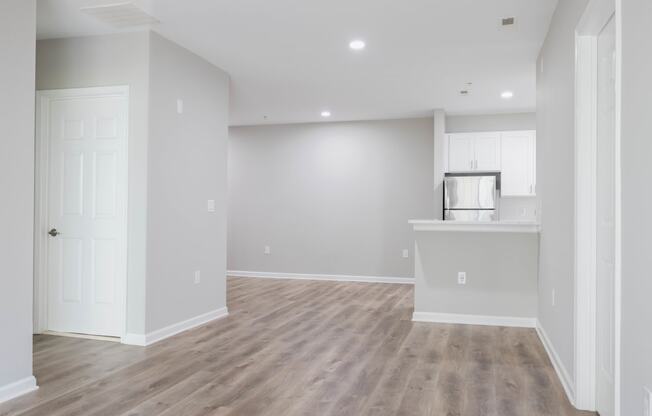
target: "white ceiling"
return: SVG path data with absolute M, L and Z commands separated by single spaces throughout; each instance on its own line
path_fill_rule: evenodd
M 137 0 L 136 2 L 161 22 L 152 29 L 191 50 L 227 71 L 232 77 L 231 108 L 231 125 L 321 121 L 320 111 L 327 109 L 332 112 L 331 120 L 349 120 L 410 117 L 431 114 L 433 108 L 443 108 L 450 114 L 467 114 L 533 111 L 535 106 L 535 61 L 558 0 L 183 0 Z M 115 3 L 117 0 L 38 0 L 38 38 L 45 38 L 110 33 L 118 31 L 80 12 L 78 8 L 91 4 Z M 356 38 L 365 39 L 367 46 L 364 51 L 352 52 L 347 43 Z M 516 16 L 516 25 L 508 29 L 500 27 L 500 19 L 508 16 Z M 510 100 L 500 99 L 500 92 L 512 90 L 515 96 Z M 459 96 L 462 89 L 470 89 L 469 96 Z

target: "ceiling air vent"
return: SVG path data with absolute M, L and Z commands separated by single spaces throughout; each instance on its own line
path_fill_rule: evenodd
M 93 6 L 83 7 L 79 10 L 103 22 L 116 28 L 125 28 L 141 26 L 159 23 L 159 21 L 131 2 L 124 2 L 120 3 L 116 3 Z
M 502 26 L 511 26 L 515 24 L 515 18 L 513 17 L 507 17 L 502 19 Z

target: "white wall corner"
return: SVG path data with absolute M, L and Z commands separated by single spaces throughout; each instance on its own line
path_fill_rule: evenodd
M 139 346 L 148 346 L 160 341 L 178 334 L 205 324 L 218 319 L 228 316 L 228 311 L 227 307 L 223 307 L 168 326 L 145 334 L 132 334 L 128 333 L 120 340 L 124 344 Z
M 540 321 L 536 320 L 536 331 L 548 355 L 570 403 L 574 406 L 576 406 L 575 395 L 575 384 L 573 378 L 564 365 L 549 338 Z
M 7 401 L 25 394 L 29 393 L 38 389 L 38 388 L 35 376 L 30 376 L 17 381 L 0 387 L 0 403 Z

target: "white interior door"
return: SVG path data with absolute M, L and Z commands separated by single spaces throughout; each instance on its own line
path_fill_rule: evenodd
M 449 154 L 449 171 L 453 172 L 466 171 L 471 171 L 474 167 L 474 156 L 473 143 L 474 141 L 473 136 L 469 135 L 456 134 L 449 136 L 449 144 L 448 148 Z
M 597 382 L 597 409 L 601 416 L 611 416 L 615 414 L 614 398 L 615 394 L 615 306 L 614 298 L 615 290 L 615 164 L 615 106 L 616 102 L 615 85 L 615 19 L 612 17 L 602 30 L 597 39 L 597 164 L 596 202 L 597 216 L 596 254 L 597 264 L 596 270 L 597 298 L 597 366 L 596 370 Z
M 500 170 L 501 166 L 500 159 L 500 150 L 501 146 L 500 133 L 485 133 L 476 135 L 474 149 L 475 147 L 475 159 L 474 166 L 475 170 L 484 171 L 495 171 Z
M 48 147 L 48 169 L 47 190 L 48 202 L 47 287 L 47 329 L 53 331 L 112 336 L 121 336 L 123 332 L 126 264 L 126 192 L 127 176 L 126 153 L 128 99 L 126 95 L 92 94 L 84 90 L 61 91 L 65 97 L 53 96 L 48 102 L 48 116 L 44 132 Z

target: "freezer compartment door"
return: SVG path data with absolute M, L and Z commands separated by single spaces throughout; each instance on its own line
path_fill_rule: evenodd
M 444 183 L 445 188 L 444 209 L 496 209 L 496 176 L 452 176 L 445 178 Z
M 490 221 L 497 221 L 498 219 L 497 210 L 444 210 L 444 220 L 471 221 L 479 221 L 483 222 Z

